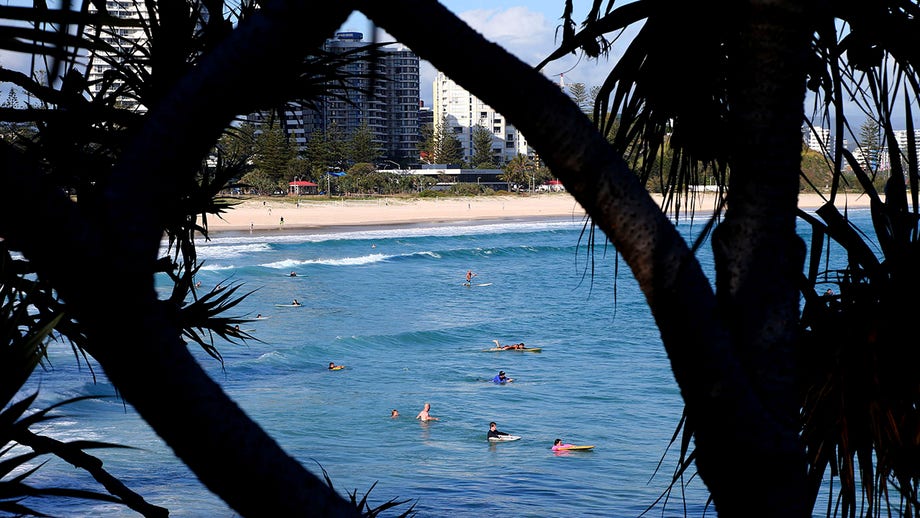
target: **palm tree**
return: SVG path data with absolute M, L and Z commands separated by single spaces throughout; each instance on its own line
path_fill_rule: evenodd
M 738 76 L 733 54 L 739 45 L 730 37 L 703 25 L 705 36 L 657 66 L 684 78 L 681 53 L 699 57 L 691 66 L 717 73 L 670 99 L 653 83 L 667 80 L 656 75 L 655 53 L 630 44 L 622 61 L 611 73 L 596 106 L 596 114 L 608 109 L 631 115 L 611 139 L 619 151 L 646 140 L 656 150 L 664 140 L 651 121 L 673 120 L 674 159 L 684 158 L 662 183 L 679 188 L 694 179 L 698 164 L 716 171 L 732 171 L 728 201 L 733 208 L 753 194 L 772 194 L 780 166 L 797 172 L 796 163 L 774 164 L 759 170 L 751 167 L 765 160 L 747 153 L 755 142 L 714 139 L 700 144 L 692 136 L 734 134 L 740 128 L 769 122 L 757 141 L 773 145 L 760 150 L 764 156 L 779 148 L 767 135 L 779 135 L 781 119 L 769 119 L 775 107 L 750 105 L 747 100 L 769 98 L 733 89 L 735 77 L 771 90 L 779 79 L 814 91 L 814 113 L 786 112 L 787 135 L 794 135 L 791 123 L 831 122 L 836 138 L 828 152 L 832 186 L 827 205 L 818 212 L 819 219 L 800 214 L 816 236 L 824 236 L 849 252 L 852 264 L 838 272 L 820 271 L 821 240 L 813 240 L 807 278 L 799 289 L 805 303 L 798 336 L 789 341 L 800 362 L 797 370 L 771 374 L 794 379 L 799 389 L 795 409 L 801 409 L 800 427 L 807 457 L 809 501 L 813 501 L 823 478 L 839 479 L 841 509 L 845 515 L 865 504 L 867 515 L 887 512 L 889 487 L 905 499 L 894 506 L 908 513 L 917 513 L 916 472 L 908 465 L 914 454 L 918 424 L 911 407 L 920 394 L 909 388 L 916 376 L 903 376 L 888 356 L 879 359 L 876 325 L 884 322 L 885 336 L 896 336 L 905 307 L 889 287 L 893 279 L 899 279 L 898 291 L 913 282 L 903 268 L 911 261 L 917 229 L 917 158 L 900 154 L 894 141 L 891 108 L 902 87 L 909 135 L 913 135 L 910 106 L 917 98 L 916 56 L 908 49 L 914 33 L 908 28 L 919 12 L 917 3 L 873 3 L 845 2 L 801 12 L 809 46 L 798 40 L 798 54 L 779 57 L 799 62 L 795 75 L 757 75 L 757 69 Z M 892 170 L 884 201 L 876 195 L 871 172 L 865 173 L 843 146 L 843 136 L 853 133 L 843 99 L 856 98 L 857 112 L 882 127 L 890 146 Z M 876 236 L 887 259 L 880 271 L 865 274 L 876 260 L 867 253 L 867 243 L 847 229 L 846 217 L 832 203 L 842 185 L 844 158 L 854 170 L 860 186 L 872 199 Z M 604 37 L 641 16 L 642 5 L 599 16 L 599 1 L 579 34 L 570 33 L 558 52 L 577 47 L 595 56 L 606 50 Z M 759 356 L 748 340 L 735 343 L 750 371 L 776 358 Z M 736 279 L 738 269 L 729 263 L 717 273 L 716 285 L 742 288 Z M 817 296 L 817 281 L 837 283 L 842 298 L 831 303 Z M 880 347 L 889 348 L 902 363 L 914 354 L 890 341 Z M 699 435 L 689 405 L 685 433 Z M 725 249 L 723 235 L 724 224 L 714 235 L 715 252 Z M 656 25 L 646 23 L 638 38 L 654 38 Z M 746 312 L 725 312 L 727 319 L 749 318 Z M 726 310 L 744 301 L 728 295 Z M 910 184 L 912 207 L 909 211 L 905 180 Z M 795 252 L 795 247 L 778 247 L 782 255 Z M 718 118 L 706 120 L 698 106 Z M 733 223 L 733 209 L 726 212 L 726 223 Z M 641 177 L 646 181 L 655 171 L 645 169 Z M 749 33 L 768 43 L 768 34 Z M 903 156 L 912 168 L 900 170 Z M 753 10 L 738 11 L 744 21 Z M 860 145 L 874 147 L 861 134 Z M 759 29 L 783 31 L 764 23 Z M 789 158 L 796 142 L 789 138 Z M 765 195 L 762 204 L 778 201 Z M 629 90 L 648 93 L 631 97 Z M 699 439 L 695 455 L 702 455 Z M 723 141 L 730 146 L 713 149 Z
M 606 36 L 634 24 L 643 24 L 600 90 L 593 120 L 613 122 L 607 110 L 620 115 L 610 148 L 601 139 L 611 127 L 602 125 L 600 134 L 547 84 L 531 80 L 531 71 L 457 22 L 448 26 L 449 12 L 425 2 L 409 2 L 411 11 L 432 21 L 437 30 L 423 31 L 381 8 L 367 7 L 363 10 L 387 31 L 514 122 L 625 259 L 646 295 L 686 403 L 684 461 L 674 473 L 677 481 L 694 465 L 711 493 L 716 510 L 723 515 L 810 516 L 821 477 L 841 473 L 843 510 L 854 513 L 860 496 L 876 504 L 888 493 L 887 480 L 905 498 L 897 504 L 911 514 L 917 512 L 917 474 L 892 452 L 906 453 L 903 437 L 917 437 L 916 389 L 888 390 L 902 401 L 896 408 L 877 397 L 855 430 L 863 431 L 857 449 L 843 448 L 855 438 L 832 421 L 839 416 L 815 400 L 828 397 L 814 378 L 802 376 L 803 351 L 814 338 L 800 329 L 799 295 L 813 295 L 814 277 L 803 279 L 805 248 L 795 231 L 801 139 L 806 87 L 815 91 L 826 114 L 836 116 L 834 183 L 824 214 L 829 226 L 840 225 L 833 203 L 842 175 L 844 102 L 859 73 L 880 121 L 890 125 L 890 85 L 904 85 L 906 110 L 919 93 L 909 28 L 918 15 L 916 3 L 843 3 L 826 6 L 791 1 L 693 4 L 641 0 L 604 11 L 597 0 L 578 33 L 567 1 L 562 44 L 551 59 L 579 49 L 593 58 L 610 49 Z M 727 183 L 727 211 L 711 237 L 717 266 L 714 292 L 688 247 L 644 190 L 659 153 L 670 130 L 671 169 L 657 172 L 669 195 L 678 194 L 703 171 Z M 906 195 L 885 198 L 891 206 L 877 209 L 880 226 L 901 229 L 899 265 L 909 258 L 905 236 L 916 235 L 916 171 L 912 171 L 913 216 L 891 216 L 906 213 Z M 452 60 L 446 49 L 460 41 L 468 54 L 485 57 L 474 74 Z M 855 489 L 853 459 L 859 459 L 864 494 Z M 513 93 L 497 91 L 489 85 L 506 81 L 521 85 Z M 894 62 L 899 72 L 890 83 L 884 69 Z M 622 156 L 640 167 L 637 179 Z M 847 22 L 840 30 L 834 20 Z
M 32 130 L 1 141 L 3 191 L 0 228 L 4 258 L 14 250 L 26 257 L 2 283 L 18 291 L 30 286 L 23 281 L 36 276 L 36 297 L 14 303 L 10 325 L 27 327 L 26 336 L 44 336 L 43 326 L 59 317 L 53 331 L 73 345 L 78 354 L 92 356 L 125 399 L 199 476 L 203 483 L 242 514 L 255 516 L 270 506 L 282 515 L 300 514 L 304 510 L 346 516 L 360 514 L 367 502 L 350 502 L 288 455 L 211 380 L 187 349 L 194 342 L 220 361 L 213 337 L 236 342 L 248 338 L 234 327 L 243 320 L 223 315 L 243 298 L 235 285 L 200 296 L 193 288 L 193 277 L 200 266 L 195 253 L 196 232 L 207 236 L 207 216 L 219 214 L 230 206 L 217 195 L 230 179 L 239 177 L 239 164 L 215 170 L 202 170 L 203 159 L 238 115 L 273 106 L 281 101 L 319 95 L 325 82 L 343 79 L 339 68 L 351 58 L 313 52 L 344 20 L 349 11 L 339 7 L 305 28 L 308 13 L 286 4 L 259 6 L 245 2 L 225 11 L 223 3 L 160 4 L 137 2 L 133 8 L 148 15 L 131 22 L 81 8 L 56 10 L 2 6 L 0 19 L 10 20 L 3 49 L 30 52 L 48 71 L 29 75 L 0 68 L 0 79 L 25 90 L 33 101 L 27 109 L 3 109 L 3 121 L 29 122 Z M 89 95 L 80 54 L 113 49 L 100 35 L 117 34 L 126 26 L 146 32 L 148 47 L 130 46 L 130 55 L 111 54 L 105 85 L 94 97 Z M 6 435 L 26 446 L 49 448 L 23 432 L 13 436 L 9 427 L 19 414 L 13 411 L 4 414 Z M 167 301 L 159 300 L 152 285 L 156 273 L 167 273 L 175 285 Z M 119 280 L 123 298 L 115 303 L 103 288 L 112 278 Z M 42 221 L 64 222 L 52 242 L 38 237 L 47 234 Z M 31 356 L 8 381 L 25 379 L 30 371 Z M 28 223 L 16 214 L 39 210 L 44 217 Z M 129 111 L 122 98 L 135 99 L 146 111 Z M 171 245 L 166 257 L 157 257 L 163 235 Z M 134 496 L 106 485 L 106 489 L 126 501 Z M 26 307 L 35 308 L 40 318 L 25 318 Z M 277 28 L 279 37 L 263 37 Z M 124 336 L 136 338 L 125 348 Z M 28 426 L 40 419 L 23 419 Z

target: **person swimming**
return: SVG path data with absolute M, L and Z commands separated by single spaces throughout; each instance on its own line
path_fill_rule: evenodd
M 423 408 L 415 418 L 424 422 L 431 421 L 435 421 L 439 420 L 439 418 L 431 416 L 429 412 L 430 412 L 431 404 L 426 402 Z
M 495 377 L 493 377 L 492 381 L 497 384 L 502 384 L 509 383 L 513 381 L 513 379 L 507 377 L 504 371 L 500 371 Z

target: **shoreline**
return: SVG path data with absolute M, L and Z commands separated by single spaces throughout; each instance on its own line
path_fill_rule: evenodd
M 562 192 L 558 193 L 521 194 L 466 197 L 432 198 L 329 199 L 308 197 L 290 198 L 286 197 L 247 199 L 232 207 L 219 217 L 210 216 L 207 221 L 209 233 L 250 231 L 248 232 L 318 230 L 327 231 L 347 228 L 381 226 L 405 226 L 428 224 L 467 223 L 489 221 L 515 221 L 553 218 L 582 220 L 586 213 L 570 194 Z M 867 208 L 870 202 L 865 195 L 854 193 L 838 196 L 837 206 L 852 208 Z M 686 204 L 694 206 L 696 211 L 707 212 L 715 208 L 715 194 L 702 193 Z M 804 209 L 816 209 L 825 203 L 819 194 L 799 194 L 798 207 Z M 662 200 L 661 195 L 652 195 L 659 206 Z

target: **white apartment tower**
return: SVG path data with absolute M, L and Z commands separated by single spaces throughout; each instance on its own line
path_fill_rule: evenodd
M 905 156 L 907 156 L 908 150 L 908 130 L 894 130 L 894 136 L 898 146 L 899 151 Z M 914 141 L 915 151 L 920 142 L 920 130 L 914 130 Z
M 830 151 L 830 129 L 821 127 L 815 127 L 812 131 L 806 127 L 807 134 L 806 141 L 809 148 L 823 154 Z
M 532 157 L 534 153 L 528 145 L 522 134 L 501 115 L 448 77 L 439 71 L 433 83 L 432 93 L 433 99 L 433 123 L 436 132 L 440 131 L 440 124 L 445 120 L 462 144 L 464 158 L 468 160 L 473 156 L 473 129 L 478 125 L 489 130 L 493 135 L 492 155 L 503 165 L 519 154 Z
M 109 64 L 113 61 L 124 62 L 120 55 L 135 55 L 140 59 L 148 44 L 145 32 L 142 27 L 120 27 L 108 26 L 100 35 L 104 42 L 117 50 L 117 54 L 99 50 L 91 63 L 88 72 L 89 90 L 92 97 L 98 95 L 104 86 L 108 92 L 116 91 L 123 84 L 116 74 L 109 73 L 114 68 Z M 131 20 L 145 20 L 147 15 L 142 3 L 138 3 L 134 0 L 106 0 L 105 4 L 108 14 L 116 18 Z M 146 112 L 146 107 L 142 105 L 133 96 L 124 96 L 119 99 L 122 108 L 142 112 Z M 89 13 L 98 13 L 95 3 L 89 3 Z

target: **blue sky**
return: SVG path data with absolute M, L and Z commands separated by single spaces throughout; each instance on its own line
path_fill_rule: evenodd
M 557 43 L 556 36 L 565 4 L 565 0 L 439 0 L 442 4 L 488 39 L 497 43 L 526 63 L 536 65 L 553 51 Z M 601 57 L 596 60 L 570 55 L 547 65 L 543 71 L 546 76 L 555 82 L 559 82 L 559 74 L 563 74 L 566 85 L 577 82 L 585 83 L 588 89 L 603 83 L 620 51 L 631 38 L 621 38 L 613 48 L 609 58 Z M 420 97 L 427 106 L 431 106 L 432 82 L 437 71 L 423 60 L 420 72 Z M 359 14 L 353 14 L 341 29 L 364 32 L 368 40 L 369 23 L 366 18 Z M 578 26 L 583 21 L 591 4 L 591 0 L 573 0 L 573 18 Z M 899 105 L 894 107 L 893 121 L 896 129 L 904 127 L 904 111 Z M 856 129 L 862 122 L 863 116 L 849 107 L 847 111 Z M 805 104 L 810 108 L 812 99 L 809 95 Z M 393 39 L 385 34 L 379 40 Z
M 441 0 L 441 4 L 451 10 L 472 27 L 528 64 L 535 65 L 551 53 L 555 46 L 555 36 L 565 4 L 565 0 Z M 602 57 L 601 66 L 570 56 L 546 66 L 544 73 L 554 81 L 559 81 L 558 74 L 563 73 L 565 83 L 582 82 L 590 87 L 601 83 L 610 67 Z M 423 62 L 420 77 L 420 96 L 427 106 L 431 106 L 431 88 L 436 72 L 430 64 Z M 368 19 L 356 12 L 340 29 L 346 31 L 358 31 L 365 34 L 365 40 L 370 40 Z M 28 57 L 21 54 L 2 54 L 0 58 L 0 65 L 13 69 L 24 70 L 28 68 Z M 580 24 L 590 6 L 591 0 L 575 0 L 574 19 Z M 8 4 L 20 4 L 23 0 L 0 0 Z M 385 36 L 380 41 L 392 38 Z
M 442 4 L 488 39 L 497 43 L 526 63 L 536 65 L 551 53 L 556 44 L 556 34 L 565 4 L 564 0 L 440 0 Z M 583 82 L 589 87 L 601 84 L 610 68 L 610 64 L 602 57 L 599 62 L 579 61 L 576 56 L 569 56 L 546 66 L 543 73 L 555 82 L 560 80 L 559 74 L 564 74 L 565 83 Z M 428 62 L 422 62 L 420 73 L 420 96 L 427 106 L 431 105 L 432 82 L 437 72 Z M 343 26 L 342 30 L 363 32 L 369 41 L 369 24 L 366 18 L 359 14 L 353 14 Z M 578 24 L 583 20 L 591 4 L 590 0 L 574 0 L 574 18 Z
M 551 53 L 557 44 L 556 35 L 566 0 L 439 0 L 442 4 L 487 38 L 497 43 L 526 63 L 534 66 Z M 596 60 L 570 55 L 547 65 L 543 71 L 546 76 L 555 82 L 559 82 L 562 73 L 566 84 L 578 82 L 584 83 L 589 89 L 603 82 L 620 50 L 629 39 L 621 39 L 612 50 L 610 59 L 603 57 Z M 427 106 L 431 105 L 432 82 L 437 71 L 423 60 L 420 72 L 420 97 Z M 342 26 L 341 30 L 364 32 L 369 41 L 369 23 L 363 15 L 355 13 Z M 14 69 L 27 69 L 28 57 L 20 54 L 0 54 L 0 65 Z M 591 5 L 591 0 L 574 0 L 574 20 L 580 25 Z M 903 109 L 900 104 L 895 107 L 895 129 L 904 127 Z M 24 0 L 0 0 L 9 4 L 19 4 Z M 5 89 L 0 88 L 0 102 L 6 97 Z M 393 39 L 385 35 L 380 40 Z M 862 115 L 853 119 L 861 121 Z

